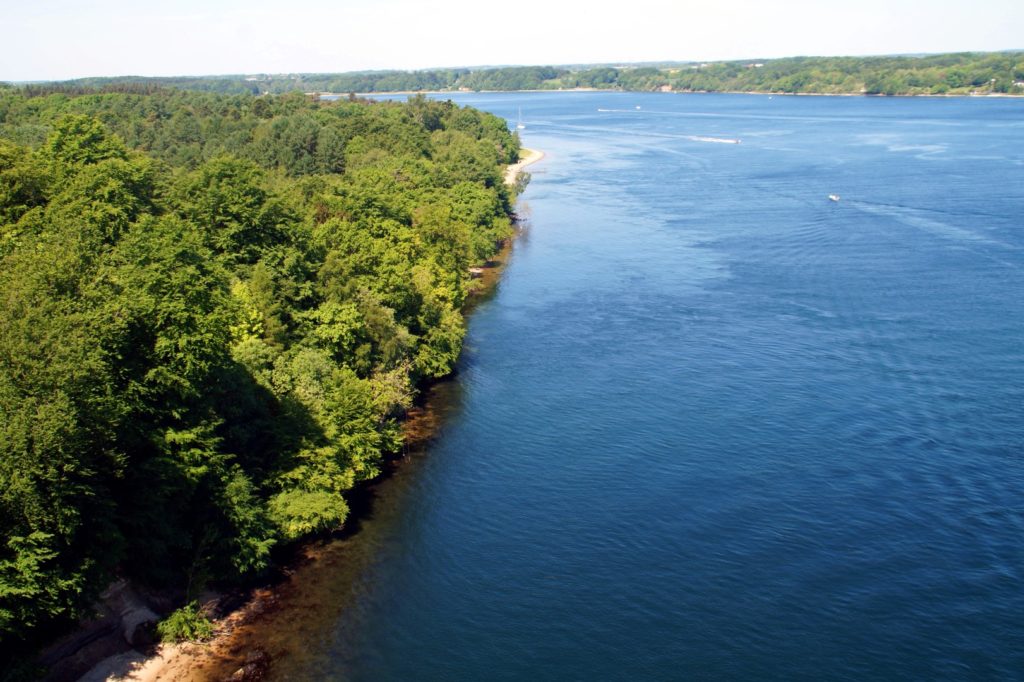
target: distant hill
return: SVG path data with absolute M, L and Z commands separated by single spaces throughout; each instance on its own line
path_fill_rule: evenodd
M 957 53 L 915 56 L 837 57 L 800 57 L 730 61 L 558 66 L 517 66 L 439 69 L 411 71 L 371 71 L 329 74 L 260 74 L 157 78 L 133 76 L 92 78 L 20 86 L 29 93 L 62 91 L 71 94 L 96 90 L 145 92 L 167 88 L 235 94 L 274 94 L 297 91 L 311 93 L 371 93 L 405 91 L 488 91 L 553 90 L 582 88 L 633 91 L 731 92 L 894 95 L 957 95 L 980 94 L 1024 95 L 1024 51 L 1007 51 L 990 53 Z

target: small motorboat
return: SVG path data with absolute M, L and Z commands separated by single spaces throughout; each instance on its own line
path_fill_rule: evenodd
M 828 199 L 833 202 L 839 202 L 840 200 L 840 196 L 836 194 L 828 194 Z

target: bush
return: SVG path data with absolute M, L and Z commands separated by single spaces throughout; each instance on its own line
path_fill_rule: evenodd
M 169 616 L 158 624 L 157 629 L 161 639 L 164 642 L 199 641 L 209 639 L 213 634 L 213 624 L 199 609 L 197 603 L 194 601 L 175 611 Z

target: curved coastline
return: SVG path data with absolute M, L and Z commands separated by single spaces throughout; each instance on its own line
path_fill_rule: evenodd
M 544 158 L 544 152 L 526 148 L 522 148 L 519 161 L 506 167 L 504 175 L 504 180 L 507 185 L 515 185 L 518 177 L 525 167 L 537 162 Z
M 79 682 L 98 682 L 113 680 L 128 682 L 209 682 L 230 678 L 257 680 L 266 677 L 276 652 L 288 646 L 274 633 L 277 622 L 297 632 L 304 628 L 296 625 L 306 612 L 320 604 L 323 591 L 338 592 L 338 579 L 330 580 L 326 573 L 341 574 L 344 588 L 355 584 L 361 563 L 359 556 L 349 557 L 353 540 L 357 539 L 366 517 L 371 517 L 373 502 L 388 490 L 379 488 L 392 482 L 399 470 L 400 461 L 428 450 L 431 439 L 449 414 L 453 400 L 449 377 L 424 388 L 424 405 L 412 409 L 402 425 L 406 453 L 364 490 L 355 492 L 366 499 L 355 505 L 345 528 L 328 540 L 311 538 L 298 548 L 292 564 L 280 567 L 285 579 L 249 591 L 241 603 L 230 595 L 207 598 L 208 609 L 217 608 L 217 602 L 232 600 L 235 604 L 214 618 L 215 633 L 213 639 L 200 643 L 161 644 L 149 653 L 125 652 L 100 661 Z M 486 286 L 473 292 L 473 300 L 488 294 L 499 279 L 511 249 L 511 238 L 498 255 L 483 266 L 495 274 L 486 278 Z M 524 168 L 543 159 L 545 155 L 541 150 L 522 148 L 519 161 L 506 167 L 503 178 L 506 184 L 514 186 Z

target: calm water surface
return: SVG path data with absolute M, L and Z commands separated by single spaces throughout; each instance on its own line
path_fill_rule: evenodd
M 358 580 L 357 596 L 301 654 L 276 664 L 279 679 L 423 680 L 922 679 L 1024 679 L 1024 100 L 906 99 L 548 93 L 459 96 L 455 99 L 515 120 L 522 108 L 525 145 L 546 151 L 523 201 L 529 220 L 495 297 L 474 312 L 459 375 L 461 397 L 434 448 L 388 505 L 396 510 L 374 533 L 373 557 Z M 700 138 L 743 139 L 738 146 Z

